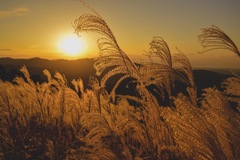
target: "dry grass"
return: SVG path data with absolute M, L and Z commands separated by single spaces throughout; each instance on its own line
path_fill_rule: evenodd
M 228 50 L 233 52 L 239 56 L 240 56 L 240 52 L 238 49 L 238 48 L 232 40 L 226 33 L 216 26 L 212 25 L 214 26 L 202 29 L 202 34 L 198 36 L 200 42 L 204 48 L 208 48 L 208 49 L 200 53 L 203 53 L 211 50 L 222 49 Z

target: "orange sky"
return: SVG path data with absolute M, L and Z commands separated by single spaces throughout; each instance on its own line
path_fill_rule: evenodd
M 123 0 L 119 1 L 105 0 L 88 0 L 87 2 L 91 4 L 107 22 L 115 35 L 121 48 L 130 55 L 141 55 L 146 50 L 148 50 L 149 44 L 153 36 L 162 36 L 168 44 L 172 52 L 176 52 L 176 47 L 186 54 L 193 66 L 239 68 L 240 68 L 240 58 L 234 54 L 227 51 L 218 50 L 200 55 L 196 53 L 202 50 L 202 46 L 198 43 L 197 36 L 201 33 L 200 28 L 209 27 L 214 24 L 220 28 L 228 34 L 240 49 L 240 37 L 239 33 L 240 23 L 239 19 L 240 15 L 239 9 L 240 5 L 240 0 L 203 0 L 199 1 L 185 0 L 180 0 L 158 1 L 152 0 L 148 1 L 144 0 Z M 39 1 L 27 0 L 0 0 L 0 57 L 27 58 L 36 57 L 53 59 L 64 58 L 71 59 L 72 57 L 63 54 L 57 47 L 60 39 L 64 36 L 74 33 L 71 23 L 82 14 L 91 12 L 84 7 L 81 3 L 76 0 L 43 0 Z M 85 33 L 80 36 L 85 42 L 86 48 L 82 54 L 73 58 L 83 58 L 88 57 L 90 58 L 98 56 L 98 50 L 96 42 L 100 36 L 92 33 Z

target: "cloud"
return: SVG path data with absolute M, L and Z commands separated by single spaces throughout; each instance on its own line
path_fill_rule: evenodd
M 20 7 L 10 10 L 0 10 L 0 19 L 2 18 L 13 17 L 26 15 L 29 11 L 29 9 L 25 7 Z
M 4 48 L 2 49 L 0 49 L 0 51 L 14 51 L 12 49 Z

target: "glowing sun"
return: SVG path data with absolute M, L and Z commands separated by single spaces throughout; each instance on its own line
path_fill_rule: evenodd
M 76 35 L 69 35 L 64 37 L 59 41 L 59 42 L 57 46 L 60 51 L 69 56 L 77 56 L 82 54 L 84 50 L 85 45 L 83 39 L 82 39 Z

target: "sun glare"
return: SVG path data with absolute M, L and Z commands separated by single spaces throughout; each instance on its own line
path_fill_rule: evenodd
M 85 45 L 83 39 L 82 39 L 76 35 L 70 35 L 63 37 L 59 42 L 57 46 L 59 50 L 65 54 L 65 55 L 70 56 L 72 57 L 81 55 L 83 52 L 85 48 Z

